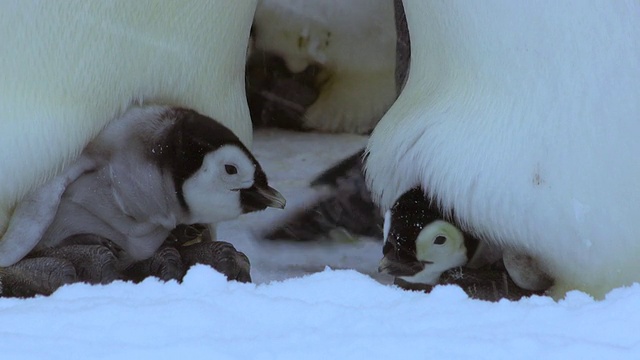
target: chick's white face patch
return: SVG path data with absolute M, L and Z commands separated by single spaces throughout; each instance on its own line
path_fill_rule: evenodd
M 193 222 L 208 223 L 216 223 L 220 221 L 233 219 L 242 214 L 239 189 L 250 188 L 254 182 L 255 167 L 252 161 L 243 150 L 234 145 L 225 145 L 205 156 L 201 168 L 183 183 L 183 194 L 192 216 Z
M 424 269 L 413 276 L 409 277 L 400 277 L 408 282 L 430 284 L 435 284 L 443 272 L 452 268 L 463 265 L 467 262 L 466 249 L 464 242 L 464 236 L 458 228 L 445 221 L 437 220 L 428 225 L 421 231 L 416 240 L 416 258 L 420 261 L 426 262 Z
M 439 263 L 448 262 L 450 258 L 461 253 L 466 255 L 466 249 L 464 243 L 464 237 L 461 231 L 451 224 L 445 221 L 437 220 L 424 227 L 416 239 L 416 256 L 419 261 L 428 261 L 434 263 Z

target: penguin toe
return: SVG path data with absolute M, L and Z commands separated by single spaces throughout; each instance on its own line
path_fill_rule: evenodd
M 167 245 L 162 247 L 150 258 L 136 263 L 127 268 L 124 272 L 126 279 L 138 282 L 150 276 L 156 277 L 164 281 L 175 280 L 181 281 L 185 274 L 185 269 L 179 251 L 173 246 Z
M 9 267 L 4 268 L 0 268 L 0 296 L 5 297 L 21 297 L 19 298 L 32 297 L 38 295 L 49 295 L 63 285 L 72 283 L 77 281 L 76 269 L 70 261 L 63 259 L 48 257 L 34 257 L 24 259 Z
M 150 266 L 152 275 L 166 281 L 171 280 L 180 280 L 184 277 L 185 271 L 180 254 L 176 248 L 167 246 L 168 247 L 163 247 L 152 257 Z
M 43 256 L 66 260 L 73 264 L 76 270 L 77 276 L 77 280 L 91 284 L 107 284 L 121 277 L 117 268 L 118 259 L 115 248 L 106 244 L 98 243 L 100 244 L 76 245 L 69 245 L 53 248 L 44 249 L 36 253 L 39 256 Z
M 228 280 L 234 280 L 246 283 L 251 282 L 250 269 L 250 262 L 248 258 L 244 253 L 237 251 L 233 245 L 229 243 L 221 241 L 215 241 L 213 242 L 202 242 L 180 248 L 180 253 L 182 257 L 184 264 L 189 267 L 195 264 L 204 264 L 212 267 L 226 276 Z

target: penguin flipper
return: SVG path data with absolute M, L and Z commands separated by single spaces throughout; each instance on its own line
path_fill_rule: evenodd
M 344 234 L 348 234 L 351 238 L 359 236 L 378 238 L 382 235 L 382 229 L 383 219 L 367 188 L 363 172 L 363 161 L 364 149 L 361 149 L 323 172 L 310 182 L 310 186 L 320 188 L 326 188 L 327 195 L 320 198 L 310 206 L 299 210 L 284 219 L 283 223 L 267 233 L 264 237 L 271 240 L 282 239 L 304 241 L 322 238 L 332 238 L 337 234 L 339 239 L 344 239 Z
M 353 177 L 363 177 L 363 162 L 365 150 L 364 147 L 352 155 L 339 161 L 339 162 L 324 171 L 310 182 L 311 187 L 325 185 L 337 187 L 342 179 Z
M 89 156 L 83 155 L 80 159 L 68 167 L 63 173 L 29 194 L 25 199 L 18 204 L 13 213 L 7 230 L 0 241 L 0 267 L 10 266 L 16 263 L 25 256 L 36 246 L 55 217 L 62 196 L 68 186 L 86 172 L 95 168 L 97 164 L 96 160 Z

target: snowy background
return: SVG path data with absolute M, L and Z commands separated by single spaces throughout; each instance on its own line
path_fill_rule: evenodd
M 139 284 L 117 282 L 104 286 L 77 284 L 65 286 L 50 296 L 30 299 L 0 299 L 0 359 L 332 359 L 432 358 L 437 359 L 640 359 L 640 285 L 615 290 L 598 303 L 580 292 L 570 292 L 565 300 L 555 302 L 546 297 L 534 297 L 515 302 L 504 301 L 493 303 L 469 299 L 462 290 L 454 286 L 438 286 L 429 294 L 401 290 L 388 283 L 392 280 L 377 274 L 377 264 L 381 256 L 381 241 L 368 239 L 353 243 L 328 242 L 308 243 L 272 242 L 260 239 L 260 234 L 284 216 L 282 211 L 271 209 L 223 225 L 219 230 L 219 239 L 229 241 L 251 258 L 253 284 L 227 282 L 224 277 L 207 267 L 199 265 L 191 269 L 181 284 L 148 279 Z M 337 160 L 353 153 L 365 144 L 366 138 L 354 135 L 326 135 L 269 130 L 257 132 L 254 151 L 268 174 L 271 184 L 287 197 L 287 212 L 311 203 L 318 194 L 307 188 L 308 181 Z

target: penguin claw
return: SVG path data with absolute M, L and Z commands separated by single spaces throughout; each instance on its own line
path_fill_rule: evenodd
M 233 245 L 229 243 L 221 241 L 214 241 L 212 242 L 202 242 L 180 248 L 180 253 L 184 263 L 187 267 L 197 264 L 204 264 L 212 267 L 226 276 L 228 280 L 235 280 L 241 282 L 247 283 L 251 282 L 250 269 L 250 262 L 248 258 L 244 253 L 237 251 Z

